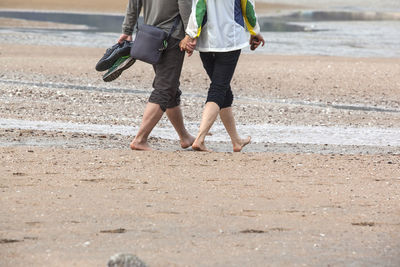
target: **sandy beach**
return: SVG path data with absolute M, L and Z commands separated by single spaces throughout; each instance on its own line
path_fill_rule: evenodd
M 122 252 L 135 254 L 150 266 L 345 266 L 397 266 L 399 262 L 399 204 L 400 177 L 398 156 L 381 155 L 369 156 L 314 155 L 233 153 L 154 152 L 144 153 L 121 150 L 102 150 L 14 147 L 1 149 L 1 251 L 1 266 L 104 266 L 111 255 Z
M 157 151 L 151 152 L 130 151 L 128 146 L 135 133 L 89 132 L 89 128 L 111 126 L 122 130 L 138 126 L 151 88 L 153 73 L 151 66 L 138 62 L 113 83 L 104 83 L 93 67 L 104 52 L 104 48 L 10 44 L 13 34 L 3 34 L 6 38 L 0 40 L 0 266 L 105 266 L 109 258 L 116 253 L 133 253 L 150 266 L 400 266 L 400 132 L 390 140 L 395 145 L 347 144 L 313 142 L 268 142 L 269 131 L 255 130 L 262 126 L 289 129 L 362 129 L 374 139 L 374 131 L 396 132 L 400 127 L 400 64 L 399 58 L 363 58 L 296 55 L 292 56 L 244 53 L 241 57 L 232 85 L 235 96 L 234 109 L 239 130 L 255 129 L 253 133 L 268 141 L 252 142 L 242 153 L 232 153 L 228 137 L 218 142 L 219 127 L 212 129 L 209 143 L 214 153 L 200 153 L 181 149 L 176 138 L 166 138 L 162 133 L 151 138 L 150 143 Z M 185 120 L 192 134 L 196 133 L 209 82 L 201 65 L 199 56 L 196 52 L 192 58 L 186 58 L 181 80 L 182 104 Z M 2 1 L 0 8 L 83 11 L 123 13 L 127 1 L 86 1 L 84 5 L 77 1 Z M 74 29 L 81 26 L 0 18 L 0 28 L 14 28 L 21 37 L 26 29 Z M 284 5 L 258 3 L 263 10 L 302 8 L 285 0 Z M 56 129 L 60 125 L 85 126 L 82 131 Z M 172 127 L 164 117 L 157 128 L 167 130 Z M 29 123 L 33 124 L 31 128 L 21 127 Z

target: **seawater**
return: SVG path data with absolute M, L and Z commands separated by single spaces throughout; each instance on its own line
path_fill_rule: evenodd
M 337 127 L 315 126 L 307 126 L 260 124 L 258 125 L 237 125 L 238 129 L 243 136 L 252 136 L 252 143 L 259 143 L 299 144 L 334 145 L 344 146 L 348 145 L 369 146 L 386 147 L 384 146 L 400 147 L 400 129 L 396 128 L 386 128 L 386 129 L 371 127 Z M 12 119 L 6 119 L 0 118 L 0 128 L 9 129 L 56 131 L 93 134 L 107 134 L 129 136 L 138 131 L 139 126 L 111 125 L 88 124 L 48 121 L 35 121 Z M 216 124 L 211 129 L 212 135 L 207 137 L 207 140 L 213 142 L 223 142 L 230 139 L 222 124 Z M 155 127 L 152 132 L 152 136 L 173 140 L 178 140 L 178 136 L 172 127 Z M 198 124 L 187 124 L 188 130 L 194 132 L 198 129 Z
M 396 13 L 372 14 L 359 12 L 353 13 L 334 13 L 330 11 L 322 12 L 315 19 L 312 15 L 314 11 L 302 12 L 300 16 L 296 13 L 270 17 L 265 16 L 260 18 L 263 34 L 267 42 L 265 47 L 259 48 L 256 52 L 252 52 L 248 49 L 244 49 L 244 53 L 278 54 L 287 55 L 312 55 L 335 56 L 364 57 L 381 57 L 396 58 L 400 57 L 400 15 Z M 116 15 L 70 13 L 42 12 L 0 11 L 0 17 L 4 17 L 84 25 L 87 29 L 65 30 L 28 29 L 0 28 L 0 43 L 15 43 L 15 39 L 21 44 L 27 44 L 65 46 L 96 47 L 107 48 L 115 42 L 119 35 L 123 16 Z M 357 20 L 349 20 L 352 16 Z M 383 19 L 386 15 L 387 19 Z
M 400 21 L 336 21 L 334 22 L 310 22 L 296 23 L 296 25 L 300 25 L 313 30 L 308 32 L 263 32 L 263 35 L 266 40 L 266 46 L 256 51 L 256 53 L 292 55 L 312 55 L 335 56 L 358 57 L 375 57 L 396 58 L 400 58 Z

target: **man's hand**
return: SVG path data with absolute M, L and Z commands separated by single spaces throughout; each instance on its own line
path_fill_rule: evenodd
M 117 41 L 119 43 L 123 43 L 124 40 L 131 41 L 132 41 L 132 35 L 121 34 Z
M 250 39 L 249 43 L 251 47 L 249 48 L 252 50 L 256 50 L 259 45 L 262 44 L 263 47 L 265 43 L 265 41 L 262 36 L 261 34 L 258 34 L 254 36 L 252 35 L 250 38 Z
M 179 45 L 181 51 L 185 51 L 187 52 L 189 57 L 192 55 L 197 43 L 197 39 L 195 38 L 191 38 L 190 36 L 186 35 L 184 39 L 182 39 Z

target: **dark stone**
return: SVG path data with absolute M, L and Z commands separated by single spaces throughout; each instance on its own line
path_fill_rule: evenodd
M 147 265 L 141 260 L 136 256 L 131 254 L 117 254 L 113 256 L 112 256 L 108 262 L 108 267 L 147 267 Z

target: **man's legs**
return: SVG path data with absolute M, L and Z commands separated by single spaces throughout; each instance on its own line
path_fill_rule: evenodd
M 152 150 L 148 143 L 148 137 L 155 126 L 162 117 L 164 112 L 163 112 L 158 104 L 151 103 L 147 103 L 142 120 L 142 122 L 139 130 L 133 141 L 131 142 L 130 147 L 133 150 L 141 150 L 148 151 Z
M 163 112 L 158 104 L 151 103 L 147 103 L 140 128 L 137 134 L 133 140 L 130 145 L 131 149 L 136 150 L 141 150 L 148 151 L 152 150 L 148 143 L 148 137 L 153 129 L 162 117 L 164 112 Z M 182 148 L 187 148 L 191 146 L 194 140 L 193 136 L 189 134 L 184 125 L 182 112 L 180 106 L 175 106 L 177 107 L 167 109 L 166 113 L 173 126 L 178 134 L 180 139 L 180 143 Z
M 179 40 L 171 39 L 170 42 L 170 48 L 165 51 L 159 64 L 154 65 L 155 77 L 153 84 L 154 89 L 149 99 L 149 102 L 146 106 L 140 128 L 136 136 L 131 144 L 131 148 L 135 150 L 151 150 L 151 149 L 147 142 L 149 136 L 152 130 L 161 118 L 164 112 L 166 112 L 169 119 L 177 132 L 179 136 L 181 145 L 183 148 L 187 148 L 193 143 L 194 137 L 188 133 L 184 125 L 182 113 L 180 106 L 180 97 L 179 82 L 184 56 L 184 52 L 181 52 L 179 48 L 175 43 L 179 43 Z

